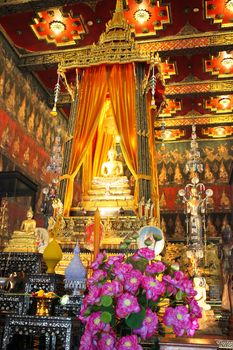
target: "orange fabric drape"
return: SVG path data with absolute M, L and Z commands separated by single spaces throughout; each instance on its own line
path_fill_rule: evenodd
M 137 168 L 138 170 L 137 161 L 137 144 L 136 121 L 136 84 L 135 80 L 134 67 L 132 63 L 127 64 L 117 64 L 111 67 L 108 77 L 108 86 L 110 98 L 118 132 L 121 138 L 121 148 L 124 158 L 129 169 L 136 180 L 135 197 L 137 202 Z
M 85 69 L 80 88 L 81 90 L 77 115 L 77 119 L 71 154 L 68 174 L 63 177 L 68 179 L 66 190 L 64 205 L 64 214 L 65 216 L 69 215 L 69 211 L 72 203 L 73 193 L 73 185 L 74 179 L 80 169 L 89 146 L 97 129 L 98 124 L 101 111 L 105 101 L 107 91 L 106 76 L 106 69 L 104 65 L 93 67 Z
M 103 113 L 107 91 L 109 92 L 110 98 L 118 132 L 121 138 L 121 147 L 123 155 L 127 165 L 136 181 L 135 196 L 137 201 L 137 145 L 136 122 L 136 110 L 135 91 L 136 85 L 134 73 L 134 66 L 131 64 L 118 64 L 111 66 L 101 66 L 86 68 L 84 72 L 84 76 L 81 83 L 81 90 L 77 115 L 77 120 L 70 159 L 69 172 L 61 178 L 68 179 L 66 190 L 64 206 L 64 216 L 69 215 L 69 211 L 72 203 L 73 193 L 73 182 L 84 160 L 94 136 Z M 98 174 L 99 165 L 95 166 L 95 170 Z M 98 147 L 99 154 L 101 149 Z M 106 144 L 105 150 L 108 149 Z
M 94 141 L 89 146 L 84 159 L 83 163 L 83 167 L 82 172 L 83 170 L 82 183 L 82 190 L 83 194 L 87 194 L 88 191 L 91 187 L 91 183 L 94 176 L 99 176 L 101 168 L 102 163 L 107 159 L 107 153 L 110 148 L 112 144 L 112 136 L 107 134 L 103 129 L 103 124 L 105 116 L 106 116 L 106 112 L 109 106 L 109 101 L 105 100 L 104 104 L 101 110 L 99 118 L 99 123 L 95 134 L 92 141 Z

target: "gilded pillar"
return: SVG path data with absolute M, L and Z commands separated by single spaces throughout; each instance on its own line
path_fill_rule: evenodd
M 77 91 L 75 100 L 73 101 L 71 105 L 71 109 L 68 123 L 67 138 L 65 141 L 63 161 L 62 174 L 63 175 L 68 173 L 69 165 L 73 141 L 73 137 L 75 129 L 76 120 L 78 103 L 79 101 L 78 93 Z M 60 184 L 59 191 L 59 196 L 64 204 L 64 200 L 66 189 L 67 180 L 63 180 Z
M 151 198 L 151 180 L 149 148 L 148 135 L 148 124 L 147 111 L 146 94 L 143 94 L 142 90 L 143 82 L 145 75 L 145 63 L 137 63 L 136 66 L 136 113 L 137 142 L 138 146 L 138 177 L 139 195 L 138 202 L 143 196 L 146 202 Z

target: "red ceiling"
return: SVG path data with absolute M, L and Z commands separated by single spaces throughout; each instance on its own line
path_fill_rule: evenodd
M 134 28 L 137 40 L 152 40 L 161 37 L 168 37 L 178 35 L 183 31 L 185 26 L 190 28 L 194 27 L 193 31 L 200 32 L 226 31 L 230 27 L 223 27 L 227 24 L 233 26 L 233 14 L 224 7 L 225 0 L 161 0 L 157 1 L 156 6 L 152 6 L 150 0 L 125 0 L 127 7 L 124 13 L 127 20 Z M 0 24 L 8 36 L 17 47 L 31 52 L 38 51 L 51 51 L 85 46 L 97 42 L 101 33 L 104 32 L 106 23 L 111 17 L 116 5 L 116 0 L 99 0 L 95 8 L 88 5 L 87 2 L 67 5 L 63 7 L 62 11 L 70 13 L 72 18 L 81 17 L 86 33 L 82 35 L 81 39 L 76 41 L 75 45 L 61 47 L 57 47 L 54 43 L 47 43 L 45 39 L 39 40 L 38 39 L 30 26 L 34 23 L 33 19 L 37 14 L 34 12 L 18 13 L 0 17 Z M 168 84 L 177 83 L 194 79 L 199 80 L 208 80 L 221 78 L 223 70 L 221 66 L 221 61 L 225 53 L 217 53 L 214 57 L 207 53 L 187 56 L 171 56 L 166 58 L 167 62 L 164 66 L 164 70 L 168 72 L 166 82 Z M 176 111 L 175 115 L 184 115 L 194 109 L 201 114 L 210 112 L 210 109 L 205 109 L 205 99 L 202 95 L 197 97 L 186 97 L 179 101 L 181 104 L 181 110 Z M 36 71 L 36 74 L 46 88 L 53 91 L 57 78 L 56 69 Z M 150 14 L 150 19 L 141 26 L 135 19 L 135 12 L 139 9 L 145 8 Z M 74 83 L 75 75 L 71 71 L 68 77 L 68 81 Z M 212 69 L 206 69 L 206 62 L 209 62 L 207 67 Z M 219 69 L 219 76 L 215 72 Z M 63 85 L 60 90 L 65 90 Z
M 212 18 L 206 18 L 204 0 L 172 0 L 164 2 L 157 0 L 157 6 L 151 6 L 149 0 L 145 0 L 141 2 L 133 0 L 128 0 L 128 10 L 125 10 L 125 16 L 130 24 L 134 25 L 136 31 L 136 35 L 140 37 L 142 33 L 142 27 L 148 29 L 147 36 L 161 37 L 175 35 L 188 23 L 201 32 L 220 30 L 221 24 L 214 24 Z M 87 3 L 80 3 L 69 5 L 63 7 L 64 12 L 72 11 L 72 17 L 81 16 L 86 29 L 87 33 L 83 35 L 83 39 L 77 41 L 75 45 L 67 46 L 70 48 L 88 45 L 98 41 L 99 36 L 105 29 L 105 23 L 110 19 L 115 8 L 116 0 L 102 0 L 98 2 L 94 11 Z M 29 51 L 39 51 L 54 50 L 58 49 L 55 44 L 49 44 L 44 40 L 38 40 L 30 26 L 34 23 L 33 19 L 37 14 L 34 12 L 21 13 L 11 14 L 0 18 L 0 23 L 16 46 L 23 48 Z M 141 26 L 134 18 L 135 11 L 140 8 L 146 8 L 151 14 L 150 20 Z M 156 30 L 156 21 L 169 22 L 162 25 L 161 30 Z M 224 4 L 225 0 L 218 0 L 218 7 L 214 10 L 208 11 L 213 13 L 213 11 L 218 12 L 220 3 Z M 224 21 L 230 21 L 229 12 L 227 10 Z M 94 23 L 90 26 L 90 21 Z

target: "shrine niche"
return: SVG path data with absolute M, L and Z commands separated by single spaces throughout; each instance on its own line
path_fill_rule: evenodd
M 89 50 L 87 61 L 82 57 L 77 57 L 73 60 L 61 62 L 58 68 L 58 72 L 63 78 L 70 69 L 78 67 L 76 91 L 71 93 L 74 99 L 69 128 L 73 139 L 66 145 L 64 173 L 62 179 L 61 191 L 64 198 L 64 214 L 69 217 L 70 211 L 76 213 L 82 211 L 92 214 L 98 206 L 103 213 L 110 212 L 115 215 L 121 210 L 130 215 L 135 215 L 139 201 L 143 197 L 146 202 L 151 201 L 155 209 L 154 213 L 159 219 L 157 178 L 154 153 L 155 151 L 152 124 L 151 105 L 155 110 L 161 105 L 163 89 L 158 71 L 159 60 L 155 53 L 141 52 L 134 41 L 130 28 L 123 15 L 122 2 L 117 2 L 116 9 L 111 19 L 106 26 L 106 31 L 100 37 L 98 44 Z M 74 186 L 77 175 L 81 181 L 82 196 L 75 200 Z M 56 99 L 55 95 L 54 114 L 56 109 Z M 77 207 L 72 207 L 75 201 Z

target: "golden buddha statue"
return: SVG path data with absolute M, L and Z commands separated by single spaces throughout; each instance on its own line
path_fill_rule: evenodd
M 182 184 L 183 182 L 183 177 L 178 163 L 177 163 L 175 168 L 174 181 L 176 184 Z
M 117 160 L 117 153 L 115 148 L 111 148 L 108 152 L 108 161 L 104 162 L 101 167 L 101 176 L 93 178 L 91 186 L 91 189 L 89 189 L 87 195 L 83 195 L 82 207 L 86 210 L 96 210 L 96 208 L 99 208 L 102 214 L 107 214 L 118 215 L 120 208 L 128 210 L 134 210 L 134 197 L 132 196 L 128 178 L 124 176 L 123 165 L 121 161 Z
M 205 167 L 204 173 L 204 177 L 205 181 L 209 183 L 213 183 L 215 180 L 215 178 L 211 170 L 208 162 L 206 162 Z
M 231 207 L 231 202 L 225 191 L 224 189 L 221 195 L 220 201 L 220 205 L 222 209 L 230 209 Z
M 27 211 L 27 217 L 24 221 L 23 219 L 20 229 L 20 231 L 14 231 L 10 240 L 4 251 L 9 252 L 35 252 L 37 251 L 36 242 L 36 222 L 33 218 L 33 212 L 31 208 Z
M 217 237 L 218 235 L 216 228 L 212 221 L 210 216 L 208 216 L 207 223 L 207 233 L 208 237 Z
M 223 161 L 221 161 L 219 169 L 219 180 L 222 182 L 228 182 L 229 178 L 228 179 L 228 174 L 227 172 L 224 164 Z
M 123 165 L 120 161 L 116 160 L 117 154 L 117 153 L 113 148 L 108 151 L 108 161 L 103 163 L 101 169 L 101 176 L 106 177 L 114 177 L 123 176 Z
M 175 225 L 174 236 L 172 237 L 179 239 L 181 239 L 185 237 L 185 231 L 183 226 L 179 215 L 178 214 L 175 221 Z

